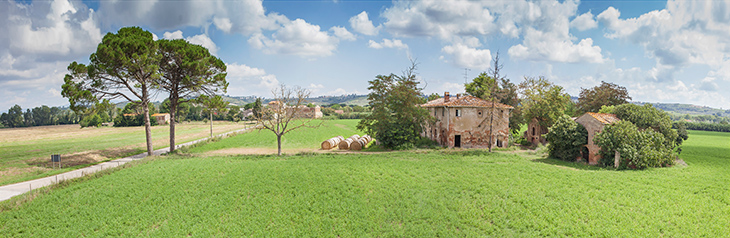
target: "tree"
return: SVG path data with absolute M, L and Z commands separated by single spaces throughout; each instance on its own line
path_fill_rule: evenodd
M 671 148 L 667 146 L 663 135 L 653 130 L 642 130 L 633 123 L 622 119 L 622 120 L 606 126 L 601 132 L 597 133 L 594 139 L 595 144 L 601 147 L 600 154 L 602 159 L 598 162 L 605 166 L 614 166 L 614 154 L 618 152 L 621 157 L 621 160 L 618 169 L 643 169 L 649 167 L 653 167 L 668 166 L 674 163 L 674 157 Z
M 281 138 L 288 132 L 304 127 L 315 128 L 321 126 L 321 122 L 315 125 L 309 125 L 314 117 L 304 117 L 304 111 L 306 108 L 306 99 L 311 95 L 309 91 L 298 86 L 291 88 L 287 88 L 283 83 L 277 88 L 272 90 L 275 103 L 270 103 L 268 108 L 262 108 L 258 116 L 254 116 L 260 126 L 259 131 L 265 129 L 274 133 L 277 138 L 277 146 L 278 150 L 277 155 L 281 156 Z
M 18 105 L 17 104 L 15 105 L 9 109 L 7 113 L 3 113 L 0 117 L 0 122 L 7 127 L 13 128 L 16 127 L 22 127 L 24 124 L 24 120 L 22 108 Z
M 625 104 L 632 99 L 625 87 L 620 86 L 615 84 L 602 81 L 600 86 L 598 86 L 588 89 L 582 88 L 580 94 L 578 101 L 577 106 L 581 113 L 590 112 L 598 112 L 602 106 L 609 106 Z
M 161 89 L 169 94 L 169 112 L 172 119 L 169 124 L 170 128 L 170 151 L 174 151 L 175 147 L 175 120 L 178 106 L 182 103 L 188 102 L 191 97 L 202 94 L 213 95 L 219 91 L 226 92 L 228 85 L 226 81 L 226 66 L 221 60 L 216 57 L 211 55 L 207 49 L 199 45 L 192 44 L 182 39 L 174 40 L 161 39 L 157 42 L 161 58 L 159 62 L 160 79 L 157 83 Z
M 195 101 L 205 106 L 204 112 L 209 114 L 210 126 L 210 137 L 213 137 L 213 114 L 221 113 L 224 112 L 229 102 L 223 100 L 222 96 L 217 95 L 213 96 L 201 95 Z
M 550 128 L 548 133 L 546 135 L 546 140 L 549 142 L 548 149 L 549 156 L 563 160 L 570 161 L 575 161 L 580 155 L 580 151 L 583 145 L 587 144 L 588 132 L 583 126 L 571 119 L 571 117 L 567 115 L 562 115 Z
M 145 125 L 145 133 L 148 155 L 153 155 L 151 136 L 151 127 L 148 107 L 151 96 L 150 90 L 154 87 L 158 77 L 158 65 L 159 57 L 157 53 L 157 47 L 151 33 L 138 27 L 126 27 L 121 29 L 116 33 L 107 33 L 97 47 L 96 52 L 91 55 L 89 66 L 73 62 L 68 66 L 69 73 L 65 76 L 61 94 L 68 99 L 71 105 L 71 109 L 77 112 L 82 111 L 97 103 L 102 99 L 117 99 L 121 98 L 131 102 L 139 99 L 143 110 Z
M 372 113 L 366 116 L 358 123 L 357 128 L 364 131 L 372 136 L 382 144 L 385 148 L 396 149 L 412 148 L 419 138 L 424 126 L 432 123 L 434 119 L 428 114 L 428 111 L 420 106 L 424 99 L 420 97 L 422 89 L 418 87 L 418 82 L 416 81 L 415 72 L 417 64 L 412 61 L 412 65 L 401 75 L 389 74 L 391 75 L 379 75 L 373 80 L 369 81 L 369 91 L 368 98 Z
M 440 95 L 436 93 L 434 93 L 430 94 L 427 98 L 427 101 L 430 101 L 441 98 L 441 96 Z
M 258 118 L 261 117 L 261 113 L 262 107 L 263 107 L 261 98 L 256 98 L 256 99 L 252 107 L 252 111 L 254 118 Z
M 522 96 L 520 103 L 520 107 L 524 119 L 536 118 L 541 126 L 550 127 L 559 117 L 563 115 L 570 100 L 569 94 L 565 93 L 561 86 L 555 85 L 543 77 L 535 78 L 529 77 L 525 77 L 525 81 L 519 84 L 519 89 Z
M 636 127 L 643 130 L 648 129 L 652 129 L 665 137 L 664 143 L 671 148 L 677 144 L 681 144 L 681 141 L 678 143 L 678 134 L 677 130 L 672 129 L 672 122 L 669 116 L 669 114 L 659 109 L 655 108 L 650 104 L 646 104 L 642 106 L 631 104 L 623 104 L 614 107 L 613 112 L 619 119 L 628 121 L 636 125 Z

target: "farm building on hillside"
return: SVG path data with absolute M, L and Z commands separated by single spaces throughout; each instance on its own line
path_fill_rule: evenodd
M 528 124 L 528 128 L 524 133 L 523 137 L 527 140 L 534 145 L 536 145 L 539 143 L 543 144 L 543 145 L 547 143 L 545 136 L 548 132 L 548 127 L 540 124 L 538 119 L 536 118 L 532 118 Z
M 295 113 L 295 117 L 302 118 L 320 118 L 324 115 L 321 111 L 321 108 L 318 104 L 314 107 L 308 107 L 304 105 L 299 105 L 298 108 L 295 108 L 287 105 L 283 105 L 287 111 L 292 112 L 289 110 L 297 110 L 293 112 Z M 282 103 L 279 101 L 272 101 L 268 103 L 269 107 L 275 110 L 278 110 Z
M 425 126 L 424 136 L 438 142 L 441 146 L 446 146 L 450 148 L 456 147 L 469 148 L 489 148 L 490 134 L 492 138 L 492 147 L 507 147 L 509 140 L 509 121 L 510 113 L 513 107 L 505 104 L 495 103 L 472 96 L 462 96 L 458 94 L 452 98 L 447 91 L 442 98 L 432 100 L 420 106 L 428 109 L 429 113 L 435 117 L 437 121 L 432 125 Z M 494 115 L 493 119 L 492 134 L 490 131 L 490 123 L 491 113 Z M 490 113 L 493 105 L 495 110 Z
M 170 114 L 168 113 L 155 113 L 157 114 L 152 114 L 151 117 L 155 119 L 159 125 L 161 125 L 168 124 L 170 121 Z
M 606 124 L 607 125 L 619 121 L 619 120 L 614 114 L 596 113 L 588 112 L 581 116 L 574 121 L 584 126 L 588 133 L 588 144 L 584 146 L 588 149 L 588 154 L 583 154 L 583 160 L 587 159 L 589 164 L 593 165 L 598 164 L 598 162 L 602 157 L 598 154 L 601 148 L 594 144 L 593 140 L 596 134 L 602 131 Z M 618 160 L 620 156 L 616 155 L 615 159 Z M 617 165 L 619 163 L 614 163 Z

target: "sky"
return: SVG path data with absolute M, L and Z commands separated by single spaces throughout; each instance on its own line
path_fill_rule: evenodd
M 603 81 L 626 87 L 634 101 L 672 103 L 685 103 L 727 109 L 730 105 L 730 1 L 595 1 L 515 0 L 463 1 L 429 0 L 420 1 L 340 0 L 305 1 L 213 0 L 78 1 L 60 0 L 26 1 L 0 0 L 0 112 L 16 104 L 25 109 L 42 105 L 65 106 L 69 101 L 61 96 L 61 86 L 69 64 L 74 61 L 86 64 L 104 35 L 126 26 L 139 26 L 151 32 L 159 39 L 182 39 L 204 46 L 227 64 L 228 95 L 272 97 L 271 89 L 281 84 L 306 88 L 314 95 L 368 94 L 368 82 L 378 75 L 399 74 L 414 61 L 418 63 L 417 76 L 424 93 L 464 93 L 463 84 L 490 68 L 492 58 L 499 54 L 503 75 L 518 84 L 526 77 L 545 77 L 576 97 L 581 89 L 597 86 Z

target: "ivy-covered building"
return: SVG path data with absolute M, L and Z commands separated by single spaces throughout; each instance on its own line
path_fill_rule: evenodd
M 581 116 L 576 119 L 575 121 L 585 127 L 588 133 L 588 144 L 584 146 L 587 148 L 588 155 L 584 153 L 582 159 L 587 159 L 587 162 L 592 165 L 598 164 L 598 163 L 601 158 L 599 152 L 601 148 L 595 144 L 593 140 L 596 134 L 602 131 L 605 126 L 614 123 L 620 120 L 613 114 L 600 113 L 596 113 L 588 112 Z
M 427 102 L 421 106 L 427 109 L 432 116 L 436 118 L 436 122 L 431 125 L 427 125 L 422 135 L 437 142 L 441 145 L 451 148 L 455 147 L 468 148 L 489 148 L 490 134 L 492 137 L 492 148 L 497 147 L 508 147 L 509 143 L 509 119 L 511 111 L 514 107 L 500 103 L 495 103 L 472 96 L 456 94 L 456 97 L 451 97 L 449 92 L 445 92 L 444 97 Z M 492 128 L 490 132 L 490 123 Z M 494 117 L 490 117 L 493 113 Z

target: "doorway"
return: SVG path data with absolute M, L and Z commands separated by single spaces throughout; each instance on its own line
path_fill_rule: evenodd
M 461 136 L 459 135 L 455 135 L 454 146 L 455 147 L 461 147 Z

